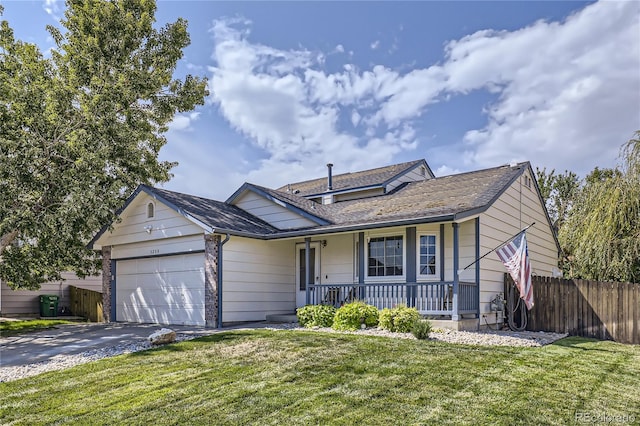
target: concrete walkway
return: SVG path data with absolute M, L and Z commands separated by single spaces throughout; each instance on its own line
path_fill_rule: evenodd
M 218 329 L 195 326 L 183 326 L 177 325 L 165 326 L 154 324 L 110 323 L 112 324 L 88 323 L 84 324 L 77 324 L 59 325 L 52 329 L 4 338 L 0 338 L 0 367 L 4 367 L 26 365 L 48 360 L 57 355 L 64 354 L 68 355 L 80 353 L 85 351 L 123 344 L 139 343 L 146 340 L 150 334 L 164 327 L 183 334 L 208 335 L 236 328 L 257 328 L 269 326 L 265 323 L 254 323 L 241 326 Z

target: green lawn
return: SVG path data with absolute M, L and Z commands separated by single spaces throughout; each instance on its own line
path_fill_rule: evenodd
M 7 321 L 0 321 L 0 336 L 5 337 L 31 332 L 44 330 L 53 328 L 57 325 L 64 324 L 70 324 L 74 322 L 66 320 L 59 320 L 39 319 L 37 320 L 29 320 Z
M 542 348 L 477 347 L 436 342 L 311 332 L 255 330 L 251 331 L 231 331 L 143 352 L 108 359 L 0 385 L 0 424 L 240 424 L 382 424 L 386 425 L 407 424 L 572 424 L 576 414 L 623 416 L 640 421 L 640 347 L 578 338 L 568 338 Z

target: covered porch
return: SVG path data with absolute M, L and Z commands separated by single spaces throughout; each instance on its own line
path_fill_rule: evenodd
M 416 308 L 422 315 L 436 317 L 446 317 L 456 320 L 462 315 L 472 315 L 477 319 L 477 283 L 466 282 L 436 282 L 434 283 L 386 283 L 364 284 L 310 284 L 308 290 L 308 304 L 323 304 L 338 307 L 355 300 L 360 300 L 379 309 L 392 308 L 398 305 L 404 305 Z
M 300 281 L 305 283 L 299 287 L 304 290 L 305 304 L 317 305 L 324 304 L 338 307 L 353 300 L 360 300 L 379 309 L 390 308 L 401 304 L 416 308 L 422 315 L 455 321 L 480 318 L 480 266 L 478 262 L 465 269 L 461 270 L 480 256 L 479 218 L 463 222 L 464 236 L 461 243 L 461 223 L 454 222 L 429 225 L 431 229 L 436 228 L 435 255 L 424 263 L 424 253 L 431 253 L 430 248 L 425 249 L 422 238 L 430 232 L 421 232 L 421 225 L 404 227 L 401 234 L 403 241 L 397 247 L 403 258 L 401 263 L 402 271 L 394 276 L 373 276 L 377 271 L 389 269 L 389 257 L 376 257 L 373 243 L 380 243 L 380 238 L 370 238 L 368 233 L 360 232 L 354 235 L 354 282 L 319 282 L 314 271 L 310 238 L 306 238 L 300 254 L 301 272 Z M 425 265 L 430 268 L 431 275 L 425 277 Z

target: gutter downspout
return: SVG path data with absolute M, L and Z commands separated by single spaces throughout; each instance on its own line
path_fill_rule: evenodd
M 228 242 L 231 234 L 227 233 L 225 239 L 220 242 L 218 248 L 218 257 L 217 292 L 217 309 L 218 307 L 217 316 L 217 328 L 220 329 L 222 328 L 222 305 L 223 283 L 223 245 Z

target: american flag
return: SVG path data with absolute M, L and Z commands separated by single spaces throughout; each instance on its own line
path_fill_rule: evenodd
M 525 303 L 528 310 L 532 308 L 534 304 L 533 297 L 533 292 L 531 280 L 531 271 L 526 238 L 526 233 L 523 231 L 508 242 L 495 251 L 513 279 L 520 293 L 520 297 Z

